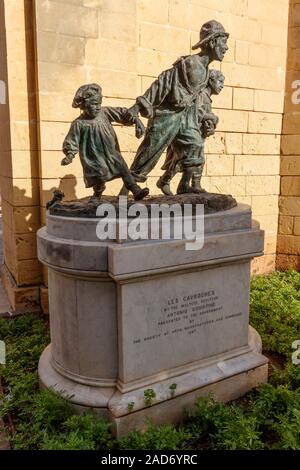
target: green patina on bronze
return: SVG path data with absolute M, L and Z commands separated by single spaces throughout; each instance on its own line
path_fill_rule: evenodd
M 182 165 L 182 177 L 176 193 L 195 192 L 195 188 L 190 187 L 190 181 L 194 172 L 203 164 L 203 136 L 201 128 L 201 122 L 206 120 L 205 112 L 199 124 L 199 109 L 202 105 L 203 92 L 207 86 L 209 78 L 209 65 L 213 60 L 222 61 L 228 48 L 227 41 L 229 35 L 218 21 L 213 20 L 204 24 L 201 29 L 199 42 L 193 48 L 202 48 L 198 54 L 181 57 L 174 63 L 173 67 L 161 73 L 157 80 L 153 82 L 143 96 L 138 97 L 134 106 L 129 109 L 128 114 L 133 117 L 139 114 L 149 119 L 144 139 L 137 151 L 131 170 L 137 181 L 145 181 L 148 175 L 154 168 L 163 152 L 171 145 Z M 127 193 L 123 189 L 122 194 Z
M 124 184 L 121 194 L 132 192 L 135 200 L 143 199 L 150 191 L 146 188 L 142 189 L 137 183 L 146 181 L 148 175 L 158 162 L 163 152 L 167 149 L 167 157 L 163 167 L 166 173 L 158 180 L 157 185 L 165 195 L 172 195 L 170 188 L 170 181 L 179 170 L 182 175 L 176 194 L 204 192 L 200 183 L 205 159 L 204 152 L 205 139 L 214 133 L 218 122 L 217 116 L 212 113 L 212 95 L 220 93 L 224 85 L 224 77 L 218 70 L 209 70 L 209 65 L 213 60 L 222 61 L 227 50 L 227 40 L 229 35 L 218 21 L 212 20 L 202 26 L 199 40 L 192 49 L 200 48 L 200 52 L 196 54 L 180 57 L 170 69 L 163 71 L 143 95 L 138 97 L 135 104 L 130 108 L 112 107 L 101 107 L 102 99 L 102 91 L 100 86 L 96 84 L 83 85 L 76 92 L 72 106 L 81 110 L 80 116 L 72 123 L 63 145 L 64 158 L 60 164 L 69 165 L 79 152 L 86 187 L 93 187 L 94 192 L 90 202 L 98 203 L 105 189 L 106 182 L 116 178 L 122 178 Z M 144 138 L 138 149 L 130 170 L 121 154 L 117 137 L 112 125 L 114 122 L 127 126 L 135 125 L 136 137 L 140 138 L 145 133 Z M 53 200 L 49 202 L 49 207 L 57 204 L 62 198 L 62 194 L 54 194 Z M 149 120 L 146 130 L 139 118 L 139 114 Z

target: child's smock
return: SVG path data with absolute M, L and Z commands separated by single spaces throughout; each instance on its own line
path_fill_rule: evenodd
M 134 119 L 127 117 L 127 108 L 102 107 L 97 117 L 93 119 L 89 118 L 83 113 L 73 122 L 63 144 L 63 151 L 65 155 L 70 154 L 74 156 L 79 153 L 83 169 L 85 185 L 87 187 L 92 187 L 98 180 L 108 181 L 120 176 L 125 162 L 121 155 L 117 137 L 111 122 L 116 122 L 125 125 L 133 125 Z

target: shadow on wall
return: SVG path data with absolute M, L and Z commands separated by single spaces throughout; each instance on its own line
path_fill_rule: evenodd
M 43 282 L 43 272 L 42 267 L 37 258 L 36 233 L 39 228 L 45 224 L 46 202 L 52 199 L 52 194 L 55 189 L 59 189 L 65 193 L 67 200 L 71 200 L 76 199 L 76 192 L 77 178 L 72 174 L 66 174 L 60 181 L 58 187 L 52 187 L 39 193 L 38 180 L 31 180 L 33 187 L 24 189 L 17 186 L 10 188 L 3 188 L 2 204 L 3 222 L 3 234 L 5 262 L 10 272 L 18 286 L 27 286 L 39 284 Z M 27 196 L 29 189 L 31 196 Z M 4 178 L 3 183 L 5 184 L 7 180 Z
M 41 189 L 41 202 L 42 210 L 46 210 L 45 209 L 47 202 L 51 200 L 53 196 L 53 191 L 57 189 L 61 190 L 65 195 L 64 200 L 69 201 L 73 200 L 78 199 L 76 192 L 77 180 L 76 176 L 72 174 L 68 174 L 61 178 L 58 186 L 54 186 L 50 188 L 45 189 Z

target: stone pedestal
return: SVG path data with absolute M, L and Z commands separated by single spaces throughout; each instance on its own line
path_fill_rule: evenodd
M 47 226 L 38 231 L 38 257 L 49 269 L 49 293 L 51 332 L 51 343 L 40 358 L 39 373 L 42 386 L 51 387 L 70 397 L 71 402 L 80 410 L 91 408 L 112 421 L 117 435 L 123 435 L 135 427 L 141 429 L 149 417 L 156 423 L 182 420 L 184 409 L 192 407 L 197 397 L 211 393 L 218 399 L 225 401 L 237 398 L 267 379 L 267 360 L 261 353 L 260 338 L 254 330 L 248 328 L 250 265 L 252 258 L 263 253 L 263 233 L 251 218 L 251 209 L 241 204 L 231 210 L 205 215 L 205 240 L 203 248 L 197 251 L 186 251 L 185 240 L 148 240 L 136 242 L 98 241 L 96 234 L 97 219 L 47 215 Z

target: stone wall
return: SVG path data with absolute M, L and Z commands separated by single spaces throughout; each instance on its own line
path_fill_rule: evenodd
M 281 151 L 282 151 L 280 175 L 281 173 L 280 212 L 278 233 L 277 260 L 277 266 L 280 270 L 289 268 L 300 269 L 300 80 L 300 0 L 291 0 L 289 20 L 288 39 L 288 53 L 286 83 L 286 94 L 283 123 Z
M 199 27 L 210 18 L 220 20 L 230 33 L 229 50 L 222 64 L 216 63 L 212 67 L 221 68 L 225 75 L 225 88 L 219 97 L 214 98 L 215 111 L 220 119 L 217 134 L 207 140 L 207 158 L 204 177 L 204 187 L 210 191 L 232 193 L 239 201 L 251 204 L 254 216 L 266 232 L 265 256 L 254 261 L 253 272 L 269 272 L 275 268 L 280 180 L 280 145 L 284 99 L 289 0 L 5 0 L 0 17 L 1 48 L 8 54 L 7 76 L 9 107 L 1 107 L 1 113 L 5 114 L 1 130 L 7 142 L 5 149 L 1 148 L 1 182 L 5 228 L 6 264 L 17 286 L 37 285 L 41 280 L 41 268 L 36 258 L 35 243 L 35 231 L 45 220 L 45 204 L 51 198 L 52 190 L 57 187 L 63 190 L 67 198 L 81 197 L 90 194 L 84 187 L 80 163 L 78 157 L 67 167 L 60 166 L 62 141 L 71 121 L 79 114 L 71 106 L 73 96 L 78 86 L 86 82 L 97 82 L 104 88 L 104 104 L 129 106 L 134 102 L 134 98 L 144 91 L 163 69 L 169 68 L 179 55 L 191 54 L 191 45 L 198 41 Z M 116 126 L 124 157 L 130 165 L 139 142 L 134 136 L 134 129 Z M 152 192 L 158 192 L 155 182 L 161 171 L 160 163 L 147 180 Z M 120 187 L 120 180 L 108 184 L 109 189 L 116 193 Z
M 39 172 L 38 157 L 35 92 L 35 70 L 33 22 L 33 5 L 31 0 L 8 0 L 0 3 L 0 80 L 5 83 L 5 104 L 0 104 L 0 137 L 1 141 L 0 156 L 1 189 L 2 203 L 4 250 L 5 259 L 4 280 L 13 308 L 18 308 L 19 304 L 24 306 L 24 297 L 29 308 L 34 308 L 39 302 L 39 290 L 36 286 L 42 282 L 42 268 L 37 259 L 36 248 L 36 232 L 40 225 Z

